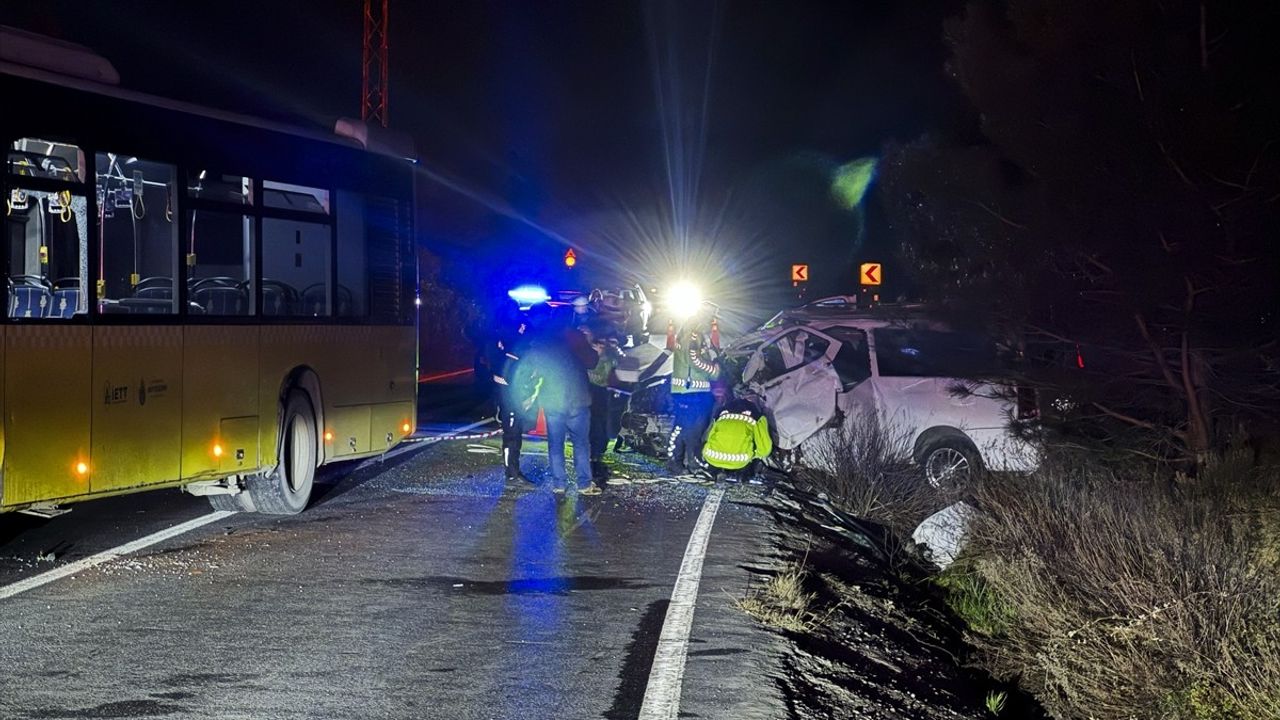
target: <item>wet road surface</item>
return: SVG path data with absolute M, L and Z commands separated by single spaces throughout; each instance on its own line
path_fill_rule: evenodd
M 650 667 L 681 562 L 709 489 L 683 482 L 615 485 L 604 496 L 571 498 L 503 481 L 491 440 L 452 440 L 423 446 L 389 461 L 326 468 L 311 509 L 292 518 L 238 514 L 0 602 L 0 718 L 637 718 L 648 685 Z M 757 568 L 769 561 L 768 515 L 756 507 L 754 490 L 734 488 L 726 495 L 710 534 L 689 641 L 680 717 L 784 718 L 772 673 L 780 642 L 734 608 Z M 82 504 L 72 514 L 47 521 L 0 515 L 0 587 L 209 512 L 206 502 L 172 490 Z M 528 463 L 539 477 L 546 455 L 534 444 Z

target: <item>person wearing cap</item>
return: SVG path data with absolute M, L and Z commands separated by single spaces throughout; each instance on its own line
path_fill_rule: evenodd
M 585 295 L 579 295 L 573 299 L 572 303 L 573 313 L 573 326 L 580 328 L 585 327 L 595 318 L 597 311 L 593 305 L 590 298 Z

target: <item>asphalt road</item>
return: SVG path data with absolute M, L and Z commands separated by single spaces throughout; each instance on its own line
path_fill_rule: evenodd
M 601 497 L 565 498 L 528 485 L 505 484 L 489 441 L 454 440 L 422 445 L 385 463 L 326 468 L 311 509 L 292 518 L 237 514 L 0 602 L 0 718 L 637 718 L 648 687 L 651 667 L 681 564 L 709 488 L 685 483 L 620 484 Z M 758 567 L 770 561 L 769 521 L 753 489 L 733 487 L 725 497 L 710 533 L 680 687 L 679 717 L 785 718 L 773 674 L 781 643 L 734 608 Z M 87 503 L 68 515 L 46 521 L 0 515 L 0 587 L 211 512 L 204 501 L 170 490 Z M 545 450 L 533 445 L 528 462 L 536 478 L 545 464 Z

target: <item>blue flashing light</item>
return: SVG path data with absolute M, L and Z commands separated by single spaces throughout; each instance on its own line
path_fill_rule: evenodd
M 526 309 L 535 305 L 543 303 L 549 300 L 550 296 L 543 287 L 534 285 L 523 285 L 510 290 L 507 293 L 510 298 L 519 304 L 522 309 Z

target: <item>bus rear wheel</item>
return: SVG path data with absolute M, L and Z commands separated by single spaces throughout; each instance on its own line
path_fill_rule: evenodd
M 290 391 L 286 397 L 276 468 L 247 478 L 245 492 L 250 505 L 260 513 L 290 515 L 302 512 L 308 504 L 318 463 L 317 450 L 317 435 L 315 415 L 310 399 L 304 392 L 296 389 Z

